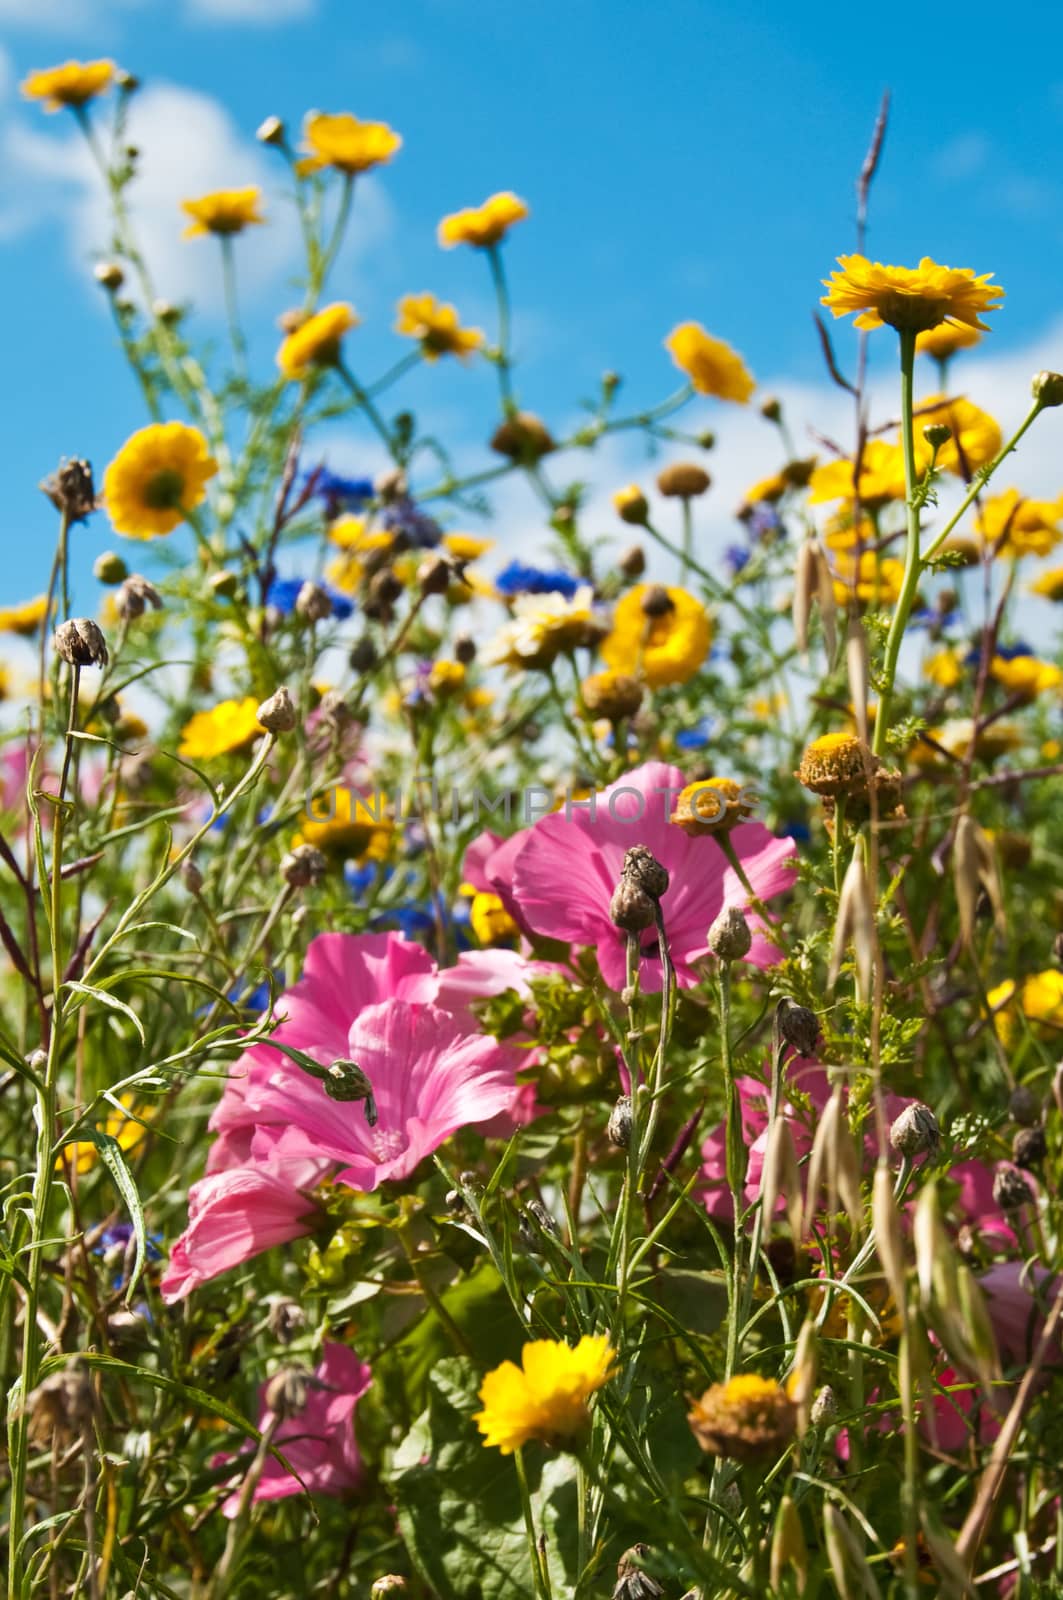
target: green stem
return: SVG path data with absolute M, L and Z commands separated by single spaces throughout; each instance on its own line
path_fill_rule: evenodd
M 516 410 L 512 381 L 511 336 L 511 313 L 508 289 L 500 249 L 497 244 L 489 247 L 486 252 L 496 297 L 498 321 L 498 348 L 496 362 L 503 409 L 508 416 Z
M 876 713 L 873 746 L 874 755 L 882 757 L 890 724 L 891 705 L 900 649 L 917 590 L 922 568 L 919 545 L 920 523 L 914 443 L 914 418 L 913 385 L 916 334 L 911 330 L 900 330 L 901 426 L 905 477 L 907 528 L 905 567 L 900 592 L 888 634 L 882 680 Z
M 924 553 L 923 558 L 924 564 L 933 559 L 949 535 L 1009 454 L 1013 452 L 1036 418 L 1044 408 L 1042 402 L 1037 399 L 1022 423 L 991 464 L 977 476 L 957 510 L 942 530 L 933 540 Z
M 746 1171 L 746 1152 L 743 1140 L 740 1097 L 734 1074 L 730 1035 L 731 1019 L 731 964 L 721 960 L 718 975 L 721 1057 L 727 1092 L 726 1127 L 726 1170 L 734 1217 L 734 1251 L 731 1276 L 725 1378 L 733 1377 L 737 1361 L 739 1338 L 739 1302 L 743 1243 L 744 1190 Z
M 536 1595 L 541 1600 L 553 1600 L 546 1559 L 541 1555 L 535 1528 L 532 1502 L 523 1457 L 522 1449 L 518 1447 L 513 1453 L 531 1562 Z
M 220 238 L 225 302 L 235 369 L 239 378 L 246 381 L 247 373 L 247 348 L 239 317 L 233 239 L 230 234 L 222 234 Z

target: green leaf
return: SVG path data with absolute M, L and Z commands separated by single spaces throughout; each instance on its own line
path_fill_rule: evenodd
M 136 1249 L 133 1268 L 126 1291 L 126 1304 L 130 1303 L 133 1292 L 143 1271 L 146 1259 L 147 1245 L 145 1221 L 138 1191 L 126 1163 L 119 1141 L 99 1128 L 89 1131 L 89 1136 L 98 1151 L 101 1161 L 108 1171 L 130 1215 L 134 1230 Z
M 75 993 L 98 1001 L 102 1004 L 125 1015 L 133 1024 L 142 1042 L 146 1044 L 146 1038 L 142 1023 L 130 1006 L 105 990 L 97 987 L 69 979 L 62 987 Z

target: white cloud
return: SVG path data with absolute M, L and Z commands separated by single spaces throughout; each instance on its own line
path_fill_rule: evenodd
M 308 17 L 316 11 L 316 0 L 186 0 L 186 10 L 190 19 L 219 24 L 238 23 L 260 26 L 267 26 Z
M 955 137 L 939 150 L 933 158 L 932 165 L 936 176 L 947 181 L 957 181 L 971 178 L 983 170 L 989 159 L 992 147 L 987 137 L 980 133 L 974 132 Z
M 140 152 L 137 176 L 127 192 L 133 226 L 159 295 L 176 300 L 192 299 L 199 307 L 216 312 L 223 301 L 218 248 L 209 237 L 183 241 L 180 200 L 218 188 L 256 184 L 264 190 L 269 223 L 235 244 L 241 298 L 250 300 L 274 291 L 297 270 L 300 257 L 299 231 L 294 212 L 282 195 L 269 193 L 279 169 L 253 140 L 242 135 L 222 104 L 204 94 L 166 84 L 154 84 L 135 96 L 130 113 L 129 136 Z M 13 236 L 36 224 L 65 225 L 76 266 L 85 273 L 92 257 L 106 248 L 110 230 L 103 184 L 79 134 L 43 132 L 37 125 L 14 122 L 7 128 L 0 151 L 0 170 L 7 170 L 7 191 L 0 200 L 0 237 Z M 346 270 L 391 231 L 391 208 L 383 191 L 368 178 L 358 185 L 356 243 L 345 250 L 343 264 Z

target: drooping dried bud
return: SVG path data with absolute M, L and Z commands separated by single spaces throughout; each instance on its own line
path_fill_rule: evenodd
M 607 1135 L 611 1144 L 618 1148 L 627 1149 L 630 1143 L 632 1119 L 631 1097 L 626 1095 L 618 1098 L 610 1114 L 607 1126 Z
M 454 657 L 459 664 L 468 666 L 476 659 L 477 647 L 475 640 L 468 634 L 463 633 L 456 636 L 453 642 Z
M 321 722 L 337 733 L 341 733 L 351 726 L 354 718 L 345 698 L 338 690 L 328 689 L 322 694 L 318 709 Z
M 902 1155 L 911 1158 L 924 1153 L 934 1154 L 940 1146 L 941 1130 L 933 1111 L 924 1103 L 915 1101 L 903 1109 L 892 1124 L 889 1133 L 890 1144 Z
M 455 571 L 452 565 L 443 555 L 433 552 L 424 558 L 418 567 L 416 575 L 417 586 L 424 596 L 446 593 Z
M 711 477 L 698 463 L 678 462 L 665 467 L 657 476 L 657 486 L 663 496 L 687 499 L 699 497 L 707 491 L 711 485 Z
M 67 620 L 59 625 L 54 634 L 54 647 L 59 656 L 70 665 L 79 668 L 97 665 L 106 667 L 109 657 L 105 637 L 96 623 L 89 618 L 76 618 Z
M 643 525 L 647 520 L 649 509 L 645 494 L 637 484 L 629 484 L 616 491 L 613 496 L 613 505 L 622 521 L 635 526 Z
M 123 559 L 115 552 L 107 551 L 98 556 L 93 565 L 93 576 L 100 582 L 110 586 L 119 584 L 127 577 L 128 569 Z
M 377 1124 L 378 1114 L 371 1083 L 367 1075 L 355 1062 L 341 1058 L 330 1065 L 323 1080 L 326 1093 L 333 1099 L 342 1103 L 363 1103 L 366 1122 L 371 1128 Z
M 363 608 L 366 616 L 385 621 L 390 621 L 395 601 L 401 596 L 403 589 L 401 581 L 391 568 L 385 567 L 373 574 L 368 584 L 366 598 Z
M 995 1203 L 1004 1211 L 1015 1211 L 1032 1202 L 1033 1192 L 1029 1184 L 1017 1167 L 1003 1163 L 998 1166 L 993 1183 L 992 1192 Z
M 274 115 L 268 117 L 261 123 L 256 131 L 255 137 L 258 142 L 275 147 L 283 147 L 286 141 L 286 135 L 285 126 L 281 118 Z
M 378 653 L 376 645 L 371 637 L 366 635 L 355 642 L 350 651 L 348 661 L 353 672 L 360 674 L 365 674 L 373 670 L 378 660 Z
M 829 1385 L 823 1385 L 817 1392 L 813 1399 L 810 1414 L 810 1419 L 813 1425 L 820 1427 L 825 1425 L 834 1419 L 838 1411 L 838 1403 L 834 1389 Z
M 640 608 L 644 616 L 651 619 L 667 615 L 675 609 L 675 604 L 665 587 L 658 584 L 651 584 L 646 587 L 642 596 Z
M 296 709 L 287 686 L 281 686 L 257 708 L 256 719 L 261 727 L 268 732 L 276 734 L 290 732 L 295 728 L 297 720 Z
M 295 601 L 294 609 L 297 615 L 305 621 L 312 624 L 326 620 L 332 615 L 332 601 L 326 590 L 321 585 L 309 580 L 302 584 Z
M 629 1548 L 620 1559 L 617 1570 L 618 1580 L 612 1592 L 612 1600 L 659 1600 L 665 1593 L 663 1586 L 653 1577 L 643 1570 L 643 1561 L 652 1553 L 647 1545 L 640 1543 Z
M 818 1017 L 809 1009 L 799 1005 L 784 997 L 778 1004 L 776 1015 L 779 1034 L 784 1043 L 792 1047 L 800 1057 L 809 1057 L 814 1054 L 819 1034 Z
M 263 1398 L 267 1409 L 283 1420 L 298 1416 L 305 1408 L 308 1400 L 310 1375 L 303 1366 L 283 1366 L 266 1384 Z
M 191 895 L 198 896 L 202 891 L 204 880 L 202 873 L 193 860 L 186 860 L 181 869 L 181 876 L 186 887 Z
M 101 286 L 109 292 L 114 293 L 121 287 L 125 280 L 125 275 L 120 265 L 115 262 L 98 262 L 93 269 L 95 279 Z
M 667 892 L 670 882 L 668 871 L 656 858 L 646 845 L 638 844 L 626 850 L 621 874 L 653 899 L 658 900 Z
M 57 509 L 72 522 L 85 520 L 96 508 L 96 497 L 91 464 L 83 458 L 63 459 L 55 472 L 40 483 L 41 490 Z
M 1063 404 L 1063 374 L 1047 370 L 1043 370 L 1035 375 L 1031 384 L 1032 394 L 1042 407 L 1056 407 Z
M 1019 1084 L 1011 1093 L 1008 1104 L 1008 1113 L 1012 1120 L 1023 1126 L 1032 1126 L 1039 1122 L 1042 1114 L 1042 1099 L 1029 1085 Z
M 302 1306 L 295 1300 L 287 1296 L 278 1294 L 269 1297 L 270 1308 L 266 1326 L 270 1334 L 281 1343 L 288 1344 L 302 1331 L 306 1324 L 306 1313 Z
M 638 712 L 643 700 L 643 688 L 637 679 L 615 671 L 604 671 L 587 677 L 581 684 L 581 695 L 584 706 L 590 715 L 616 721 L 633 716 Z
M 95 1393 L 89 1368 L 82 1360 L 74 1359 L 61 1371 L 44 1380 L 27 1398 L 31 1437 L 37 1442 L 50 1445 L 55 1434 L 64 1442 L 83 1435 L 92 1423 L 95 1411 Z
M 709 949 L 720 961 L 729 962 L 743 959 L 751 948 L 752 935 L 745 917 L 740 908 L 733 906 L 723 908 L 708 931 L 706 941 Z
M 295 888 L 302 888 L 321 882 L 328 870 L 327 856 L 315 847 L 307 844 L 298 844 L 284 855 L 280 864 L 280 873 L 285 882 Z
M 162 609 L 163 603 L 161 595 L 157 589 L 148 579 L 138 574 L 130 574 L 121 584 L 115 597 L 115 608 L 119 617 L 128 620 L 133 620 L 143 615 L 149 607 L 156 610 Z
M 618 558 L 617 565 L 619 571 L 629 578 L 638 579 L 646 570 L 646 554 L 640 545 L 634 544 L 625 548 Z
M 1012 1148 L 1013 1160 L 1018 1167 L 1026 1169 L 1035 1168 L 1043 1162 L 1047 1153 L 1047 1140 L 1044 1128 L 1040 1126 L 1022 1128 L 1014 1137 Z
M 655 901 L 629 878 L 622 876 L 612 896 L 609 913 L 613 924 L 627 933 L 639 933 L 653 926 L 656 920 L 657 908 Z
M 513 460 L 533 463 L 554 450 L 557 446 L 548 429 L 541 419 L 529 412 L 519 411 L 506 419 L 497 429 L 490 442 L 490 449 Z

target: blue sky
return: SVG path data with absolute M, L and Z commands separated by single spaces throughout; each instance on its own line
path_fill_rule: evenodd
M 1009 292 L 980 371 L 984 383 L 1010 395 L 1029 364 L 1063 366 L 1063 178 L 1063 14 L 1040 4 L 1009 29 L 998 4 L 967 3 L 961 27 L 928 11 L 917 25 L 895 9 L 709 0 L 410 0 L 389 7 L 339 0 L 0 0 L 4 90 L 0 104 L 0 286 L 4 308 L 6 484 L 0 602 L 41 590 L 55 527 L 35 484 L 64 454 L 88 454 L 99 470 L 144 416 L 91 277 L 91 240 L 101 237 L 90 188 L 64 151 L 70 122 L 21 102 L 16 85 L 25 72 L 72 56 L 111 55 L 144 79 L 143 143 L 155 162 L 146 203 L 147 238 L 175 291 L 204 291 L 203 334 L 219 334 L 212 240 L 183 244 L 173 194 L 188 170 L 187 192 L 280 172 L 252 135 L 268 112 L 297 124 L 308 106 L 386 119 L 404 135 L 403 151 L 369 188 L 334 289 L 363 312 L 358 362 L 371 377 L 393 356 L 392 305 L 402 291 L 433 288 L 475 322 L 490 316 L 483 262 L 470 252 L 439 253 L 434 240 L 438 216 L 505 186 L 526 197 L 534 213 L 508 246 L 525 402 L 561 425 L 607 365 L 624 373 L 626 400 L 641 405 L 667 394 L 674 374 L 660 341 L 676 321 L 693 317 L 735 343 L 760 378 L 831 407 L 810 320 L 821 278 L 853 240 L 853 184 L 883 87 L 893 89 L 893 116 L 872 206 L 869 254 L 907 264 L 922 255 L 994 273 Z M 278 222 L 275 240 L 242 241 L 246 320 L 264 372 L 272 360 L 275 315 L 290 301 L 287 229 Z M 491 392 L 485 378 L 442 363 L 409 390 L 409 400 L 470 443 L 487 433 Z M 91 556 L 117 541 L 101 516 L 79 538 L 79 595 L 92 607 Z M 1058 451 L 1040 445 L 1030 489 L 1048 493 Z M 355 465 L 358 436 L 344 440 L 344 465 Z M 777 465 L 767 438 L 762 470 Z

